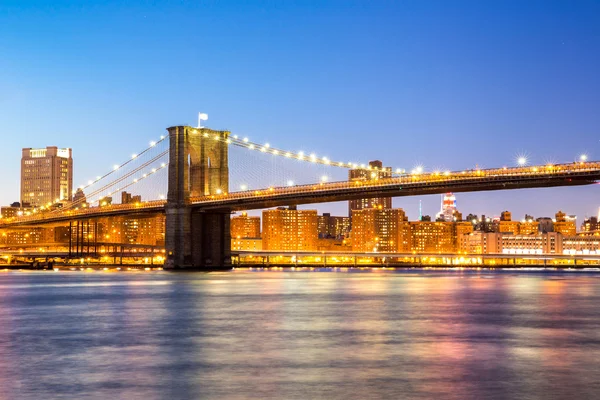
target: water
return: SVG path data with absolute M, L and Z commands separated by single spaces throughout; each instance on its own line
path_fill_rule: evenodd
M 240 272 L 207 274 L 71 272 L 10 272 L 0 273 L 0 399 L 166 399 L 200 398 L 205 399 L 362 399 L 393 398 L 426 399 L 589 399 L 600 398 L 600 274 L 569 273 L 459 272 Z

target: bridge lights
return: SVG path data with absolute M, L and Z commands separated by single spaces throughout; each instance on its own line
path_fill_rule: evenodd
M 150 147 L 154 147 L 156 144 L 156 142 L 155 141 L 151 141 L 150 143 Z
M 114 165 L 113 167 L 113 171 L 114 169 L 115 171 L 119 169 L 119 165 Z
M 287 186 L 294 186 L 294 182 L 292 180 L 288 180 L 287 182 Z
M 323 182 L 327 182 L 328 178 L 326 175 L 324 175 L 321 177 L 321 181 Z
M 580 154 L 580 161 L 584 162 L 587 161 L 588 157 L 586 154 L 582 154 L 581 156 Z
M 132 159 L 135 159 L 137 156 L 137 154 L 132 154 L 131 158 L 132 156 Z
M 245 184 L 242 184 L 240 187 L 240 188 L 242 191 L 246 191 L 248 188 L 249 187 Z
M 526 165 L 528 160 L 527 159 L 525 156 L 519 156 L 517 160 L 518 165 L 520 166 L 524 166 Z

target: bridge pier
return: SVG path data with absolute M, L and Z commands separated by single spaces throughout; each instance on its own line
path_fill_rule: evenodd
M 220 194 L 228 192 L 228 131 L 216 131 L 205 128 L 194 128 L 187 126 L 168 127 L 170 145 L 169 156 L 169 177 L 167 203 L 165 207 L 166 221 L 165 245 L 167 258 L 164 267 L 168 269 L 191 268 L 219 268 L 231 266 L 230 210 L 224 210 L 204 212 L 199 210 L 193 210 L 190 197 Z

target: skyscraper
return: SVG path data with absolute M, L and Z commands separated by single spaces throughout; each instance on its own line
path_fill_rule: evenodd
M 392 177 L 392 171 L 390 167 L 383 167 L 382 162 L 378 160 L 374 160 L 369 162 L 368 168 L 363 168 L 351 169 L 349 172 L 349 181 L 361 180 L 362 181 L 386 179 Z M 370 208 L 390 209 L 392 206 L 392 197 L 383 197 L 381 198 L 359 199 L 349 201 L 349 216 L 351 216 L 353 210 L 360 210 Z
M 71 200 L 72 196 L 72 169 L 73 165 L 72 154 L 72 150 L 69 148 L 60 149 L 54 146 L 43 149 L 22 148 L 21 173 L 21 203 L 28 203 L 32 206 L 38 207 L 58 202 Z
M 454 222 L 454 214 L 457 210 L 456 205 L 456 198 L 452 192 L 448 192 L 442 196 L 441 209 L 435 219 L 442 219 L 447 222 Z

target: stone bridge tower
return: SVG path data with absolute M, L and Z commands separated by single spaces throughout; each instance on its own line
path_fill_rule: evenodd
M 168 128 L 170 142 L 167 203 L 166 208 L 166 268 L 197 268 L 224 267 L 231 265 L 230 252 L 230 214 L 228 210 L 204 212 L 194 211 L 190 204 L 191 198 L 207 195 L 225 193 L 229 190 L 228 149 L 227 140 L 231 132 L 184 126 L 176 126 Z

